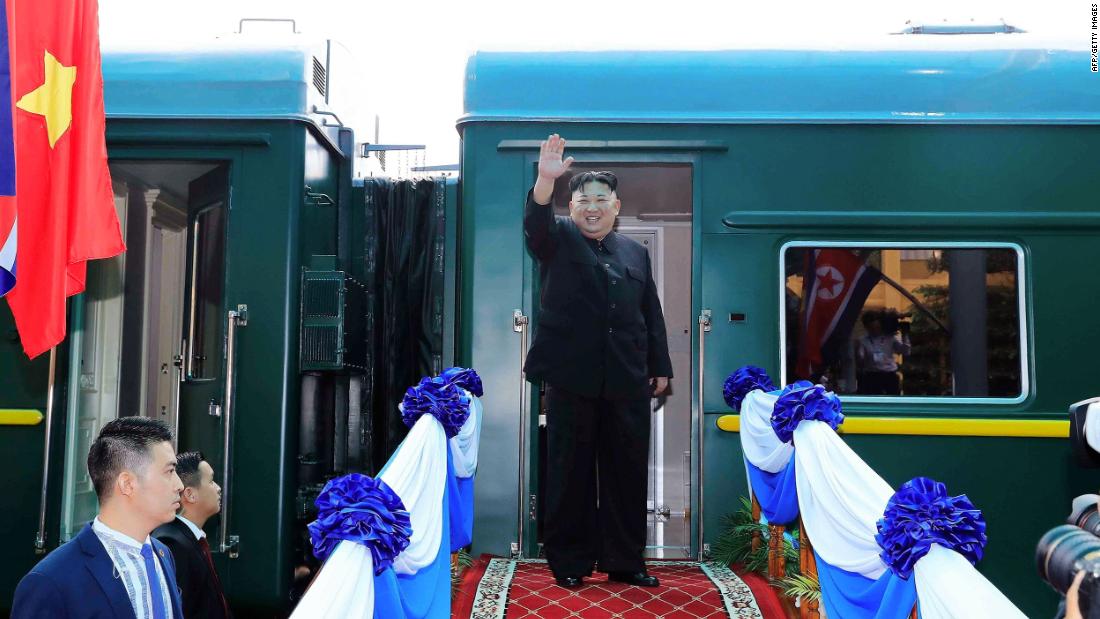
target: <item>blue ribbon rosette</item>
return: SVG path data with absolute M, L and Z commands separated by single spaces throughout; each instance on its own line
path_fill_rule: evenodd
M 448 438 L 456 436 L 470 414 L 470 400 L 457 384 L 441 377 L 430 378 L 425 376 L 415 387 L 411 387 L 406 391 L 401 404 L 402 421 L 411 428 L 422 414 L 429 414 L 437 418 L 442 425 Z
M 445 380 L 452 383 L 469 392 L 475 396 L 480 397 L 484 395 L 482 380 L 476 371 L 470 368 L 454 367 L 445 369 L 440 376 Z
M 985 521 L 981 511 L 976 508 L 965 494 L 953 497 L 949 496 L 943 483 L 924 477 L 917 477 L 903 484 L 889 500 L 882 519 L 878 522 L 876 540 L 882 549 L 880 556 L 895 574 L 904 579 L 909 578 L 917 561 L 927 554 L 933 543 L 958 552 L 974 565 L 982 558 L 987 540 Z
M 319 511 L 317 519 L 308 525 L 314 555 L 324 562 L 340 542 L 346 540 L 363 544 L 370 550 L 376 576 L 391 565 L 395 557 L 409 545 L 412 530 L 409 516 L 399 496 L 381 480 L 356 473 L 329 480 L 315 502 Z
M 780 397 L 793 391 L 806 389 L 814 386 L 812 382 L 805 380 L 800 380 L 793 383 L 786 385 L 781 391 L 779 395 Z
M 757 366 L 747 365 L 740 368 L 728 376 L 723 385 L 723 397 L 728 406 L 736 412 L 740 412 L 741 405 L 746 395 L 754 390 L 772 391 L 776 388 L 765 370 Z
M 779 397 L 774 406 L 771 419 L 773 429 L 780 440 L 784 442 L 791 442 L 796 427 L 804 420 L 818 420 L 826 423 L 835 430 L 842 424 L 844 419 L 839 398 L 832 392 L 819 385 L 802 386 L 797 384 L 791 386 Z

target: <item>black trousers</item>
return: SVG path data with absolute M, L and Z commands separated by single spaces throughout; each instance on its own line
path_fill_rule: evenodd
M 648 455 L 650 432 L 650 399 L 613 400 L 581 396 L 547 385 L 548 415 L 547 419 L 548 453 L 546 503 L 543 540 L 547 559 L 555 577 L 590 575 L 598 561 L 600 571 L 642 571 L 647 528 L 646 502 Z

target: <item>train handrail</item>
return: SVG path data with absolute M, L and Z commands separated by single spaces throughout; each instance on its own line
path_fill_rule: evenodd
M 698 561 L 705 561 L 707 548 L 704 542 L 704 442 L 705 420 L 704 382 L 705 366 L 705 335 L 712 330 L 712 310 L 703 308 L 698 318 L 698 398 L 697 451 L 696 464 L 698 488 L 697 486 Z
M 239 304 L 236 310 L 228 310 L 227 333 L 225 359 L 225 383 L 223 405 L 223 456 L 222 505 L 220 527 L 220 548 L 230 559 L 239 557 L 239 536 L 228 534 L 232 500 L 231 487 L 231 441 L 234 404 L 236 369 L 236 328 L 247 326 L 248 310 L 247 305 Z
M 519 407 L 520 411 L 519 427 L 518 488 L 517 522 L 518 528 L 518 540 L 510 547 L 512 558 L 523 558 L 523 546 L 525 539 L 526 523 L 529 516 L 527 512 L 529 504 L 526 500 L 528 492 L 528 486 L 526 476 L 526 464 L 528 453 L 526 444 L 527 440 L 527 427 L 529 423 L 529 408 L 527 384 L 523 368 L 525 364 L 527 348 L 529 318 L 519 308 L 513 311 L 513 331 L 520 335 L 520 398 Z

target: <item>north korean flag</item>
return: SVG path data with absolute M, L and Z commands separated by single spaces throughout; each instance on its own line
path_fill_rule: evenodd
M 87 260 L 115 256 L 125 250 L 116 212 L 107 161 L 102 77 L 98 30 L 98 5 L 96 0 L 6 0 L 7 43 L 11 79 L 9 103 L 0 109 L 7 122 L 7 143 L 0 127 L 0 150 L 15 137 L 15 197 L 0 197 L 0 235 L 7 240 L 0 251 L 0 277 L 15 281 L 7 296 L 25 352 L 31 359 L 58 344 L 66 334 L 66 297 L 84 291 Z
M 802 303 L 799 316 L 800 335 L 796 373 L 799 378 L 810 378 L 825 365 L 835 359 L 841 347 L 847 340 L 869 294 L 881 278 L 881 272 L 866 263 L 866 257 L 855 250 L 843 248 L 820 248 L 805 251 L 806 268 L 803 283 Z

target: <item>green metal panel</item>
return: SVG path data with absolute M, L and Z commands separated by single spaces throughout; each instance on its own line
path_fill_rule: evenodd
M 339 371 L 347 369 L 360 369 L 364 368 L 365 340 L 360 319 L 349 322 L 348 316 L 361 316 L 364 309 L 365 286 L 342 271 L 306 271 L 302 271 L 301 329 L 300 371 Z

